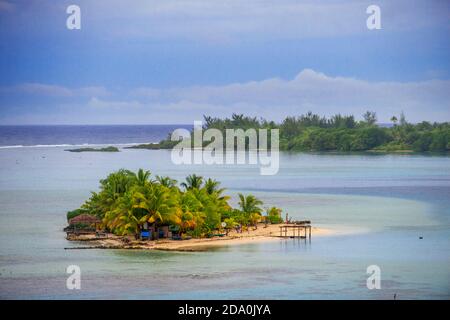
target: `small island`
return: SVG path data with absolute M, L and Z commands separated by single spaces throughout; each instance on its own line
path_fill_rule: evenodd
M 100 181 L 100 192 L 93 192 L 91 196 L 80 208 L 67 213 L 68 226 L 65 230 L 69 241 L 82 241 L 90 245 L 66 249 L 96 248 L 107 249 L 141 249 L 191 251 L 201 251 L 212 246 L 274 240 L 278 238 L 311 238 L 311 229 L 316 234 L 323 234 L 327 231 L 311 227 L 310 221 L 301 221 L 283 220 L 281 208 L 273 207 L 262 209 L 263 202 L 251 194 L 247 195 L 239 194 L 238 208 L 233 208 L 229 203 L 230 197 L 224 194 L 225 190 L 218 181 L 193 174 L 188 176 L 185 181 L 178 185 L 176 180 L 169 177 L 157 176 L 153 178 L 149 171 L 140 170 L 136 173 L 121 168 Z
M 67 149 L 64 151 L 75 152 L 119 152 L 119 150 L 117 147 L 111 146 L 107 146 L 109 147 L 99 148 L 94 148 L 90 147 L 71 149 Z
M 164 140 L 163 140 L 158 143 L 147 143 L 134 145 L 125 147 L 125 149 L 144 149 L 153 150 L 166 149 L 170 149 L 174 147 L 177 143 L 177 141 L 172 141 L 171 142 L 170 137 Z
M 125 147 L 125 149 L 145 149 L 154 150 L 165 149 L 159 144 L 161 143 L 146 143 L 144 144 L 139 144 Z

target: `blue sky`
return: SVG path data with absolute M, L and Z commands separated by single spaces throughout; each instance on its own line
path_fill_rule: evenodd
M 201 119 L 202 115 L 227 116 L 237 112 L 278 120 L 310 111 L 325 115 L 338 113 L 360 115 L 367 110 L 376 111 L 380 122 L 388 122 L 390 117 L 404 111 L 410 121 L 450 121 L 450 2 L 444 1 L 363 1 L 359 0 L 303 1 L 286 0 L 208 1 L 204 0 L 164 1 L 51 1 L 47 0 L 23 1 L 0 0 L 0 124 L 101 124 L 188 123 Z M 75 3 L 81 7 L 81 30 L 67 30 L 66 25 L 66 7 Z M 366 7 L 376 3 L 381 9 L 381 30 L 368 30 L 366 26 Z

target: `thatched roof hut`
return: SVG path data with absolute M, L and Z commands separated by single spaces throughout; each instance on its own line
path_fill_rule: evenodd
M 101 220 L 95 216 L 87 214 L 81 214 L 69 220 L 69 225 L 79 224 L 83 224 L 90 225 L 97 224 L 101 222 Z

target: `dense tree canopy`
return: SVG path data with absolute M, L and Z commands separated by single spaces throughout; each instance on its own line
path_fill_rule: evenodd
M 139 233 L 145 223 L 156 226 L 167 225 L 183 233 L 198 237 L 204 236 L 221 227 L 221 223 L 225 221 L 227 228 L 232 228 L 240 224 L 244 227 L 255 225 L 266 217 L 262 215 L 261 201 L 252 195 L 245 196 L 239 193 L 239 208 L 234 209 L 228 204 L 229 197 L 222 194 L 226 190 L 220 187 L 219 181 L 204 178 L 194 174 L 187 177 L 185 182 L 181 183 L 181 188 L 177 186 L 177 181 L 168 177 L 157 176 L 153 180 L 149 171 L 140 170 L 136 173 L 122 169 L 110 174 L 107 178 L 100 181 L 100 192 L 93 192 L 91 196 L 80 208 L 68 213 L 68 219 L 81 214 L 90 214 L 99 217 L 106 229 L 118 235 L 130 235 Z M 280 219 L 273 218 L 275 211 L 281 218 L 281 209 L 271 208 L 267 215 L 272 223 L 280 223 Z
M 215 128 L 223 132 L 227 129 L 248 129 L 253 128 L 258 129 L 263 128 L 267 129 L 278 128 L 280 132 L 280 149 L 288 151 L 377 151 L 410 151 L 423 152 L 427 151 L 438 152 L 446 152 L 450 150 L 450 123 L 435 123 L 423 122 L 416 124 L 408 123 L 403 112 L 399 117 L 391 116 L 392 125 L 381 127 L 376 124 L 377 116 L 375 112 L 367 111 L 363 116 L 363 121 L 356 121 L 353 115 L 345 115 L 337 114 L 329 118 L 319 116 L 311 112 L 297 117 L 288 117 L 278 124 L 272 121 L 245 116 L 241 114 L 233 114 L 231 118 L 222 119 L 205 116 L 204 123 L 204 129 Z M 161 147 L 170 145 L 167 139 L 161 143 Z

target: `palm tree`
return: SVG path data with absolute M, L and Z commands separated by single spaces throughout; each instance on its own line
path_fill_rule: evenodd
M 201 194 L 205 193 L 204 190 L 194 189 L 190 189 L 185 192 L 180 194 L 180 199 L 179 204 L 181 209 L 180 222 L 181 233 L 187 231 L 188 229 L 193 230 L 198 230 L 203 225 L 205 217 L 203 212 L 204 208 L 203 200 Z
M 169 188 L 175 187 L 177 182 L 175 179 L 171 179 L 170 177 L 166 176 L 161 176 L 157 175 L 156 177 L 156 181 L 160 183 L 161 185 L 166 187 Z
M 136 181 L 137 185 L 142 186 L 149 182 L 149 179 L 151 175 L 151 172 L 149 171 L 144 171 L 143 169 L 139 169 L 137 173 L 138 174 L 134 174 Z
M 281 215 L 282 211 L 280 208 L 274 207 L 269 208 L 271 209 L 267 209 L 267 214 L 265 218 L 266 222 L 277 223 L 281 223 L 283 220 Z
M 239 193 L 239 197 L 240 199 L 239 203 L 238 203 L 241 208 L 242 211 L 246 213 L 252 213 L 256 212 L 257 213 L 261 213 L 262 209 L 258 206 L 263 204 L 263 202 L 252 195 L 244 196 L 243 194 Z
M 118 171 L 110 174 L 106 179 L 100 180 L 102 193 L 103 191 L 109 194 L 111 198 L 116 199 L 125 193 L 133 184 L 132 177 L 135 175 L 131 171 L 122 169 Z
M 203 183 L 203 178 L 202 176 L 198 176 L 195 174 L 193 174 L 186 177 L 186 182 L 181 183 L 181 186 L 185 188 L 187 190 L 196 189 L 200 189 Z
M 166 223 L 177 222 L 178 194 L 176 194 L 166 187 L 155 184 L 134 191 L 133 196 L 133 208 L 142 209 L 144 213 L 139 222 L 142 224 L 147 222 L 155 226 L 162 222 Z
M 210 178 L 208 178 L 205 183 L 204 186 L 205 189 L 208 194 L 210 195 L 214 193 L 218 194 L 218 195 L 222 194 L 225 190 L 224 188 L 219 188 L 220 182 L 217 181 Z
M 114 209 L 106 212 L 103 221 L 106 227 L 115 233 L 122 235 L 129 234 L 136 234 L 140 231 L 139 218 L 137 210 L 133 208 L 133 201 L 131 193 L 127 191 L 115 204 Z
M 258 207 L 263 204 L 263 202 L 252 195 L 244 196 L 245 195 L 239 193 L 239 197 L 240 199 L 239 203 L 238 203 L 241 208 L 242 211 L 247 218 L 250 222 L 252 224 L 256 226 L 256 223 L 261 217 L 262 208 Z

